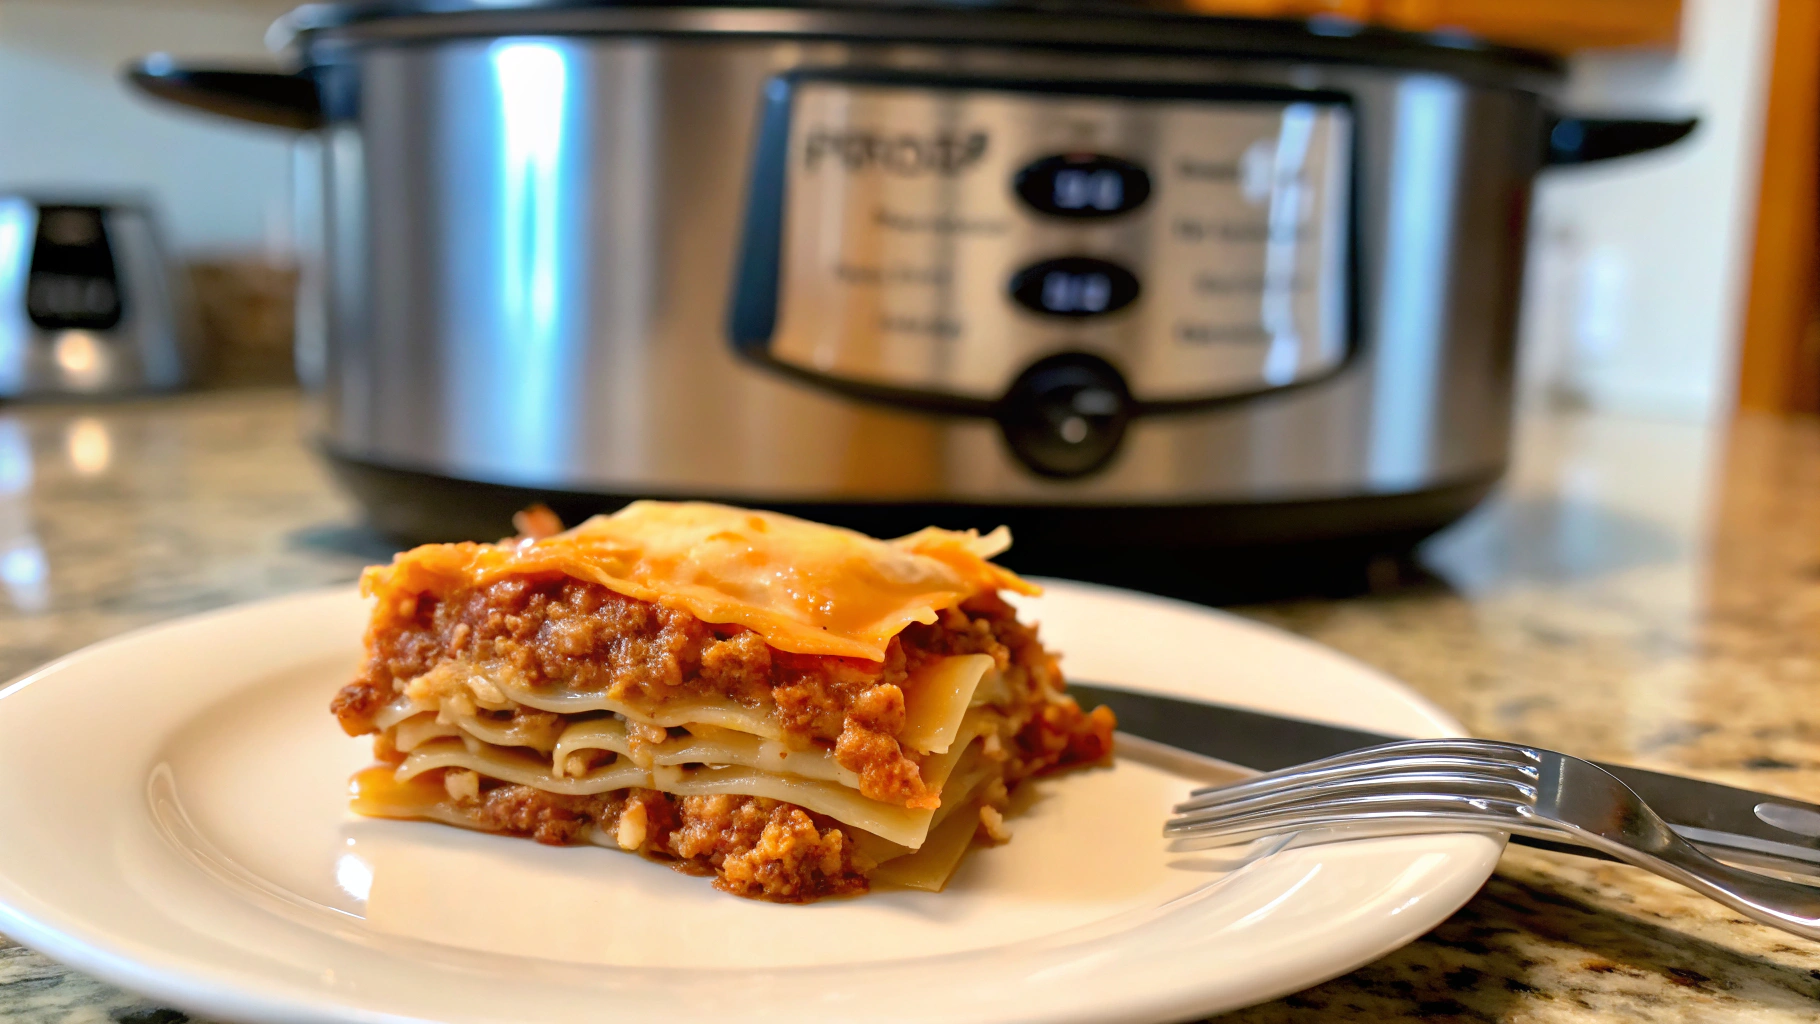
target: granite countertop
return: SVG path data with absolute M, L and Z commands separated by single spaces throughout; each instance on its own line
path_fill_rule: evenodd
M 1820 796 L 1820 422 L 1745 419 L 1724 432 L 1680 424 L 1563 415 L 1526 421 L 1510 483 L 1496 500 L 1425 548 L 1420 568 L 1363 597 L 1278 603 L 1238 610 L 1333 646 L 1405 679 L 1477 732 L 1809 798 Z M 0 406 L 0 680 L 115 633 L 196 610 L 353 578 L 364 563 L 387 554 L 300 441 L 300 404 L 290 391 L 239 391 L 107 405 Z M 1520 1021 L 1524 1022 L 1811 1021 L 1820 1015 L 1820 947 L 1744 921 L 1717 905 L 1632 868 L 1512 847 L 1482 893 L 1416 943 L 1335 981 L 1222 1019 L 1239 1022 Z M 67 970 L 0 937 L 0 1020 L 177 1024 L 187 1018 Z

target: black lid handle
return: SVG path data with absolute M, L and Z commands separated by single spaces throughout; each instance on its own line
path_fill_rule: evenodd
M 309 74 L 187 67 L 175 64 L 167 55 L 153 55 L 125 68 L 125 78 L 143 92 L 166 101 L 239 120 L 298 130 L 315 129 L 325 122 L 316 83 Z
M 1573 165 L 1606 160 L 1662 148 L 1685 138 L 1698 126 L 1698 119 L 1665 120 L 1615 119 L 1563 116 L 1549 117 L 1545 161 L 1548 165 Z

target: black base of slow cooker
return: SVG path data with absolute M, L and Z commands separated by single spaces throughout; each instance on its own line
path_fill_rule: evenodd
M 592 493 L 484 483 L 380 465 L 325 451 L 334 473 L 362 504 L 373 527 L 400 544 L 458 540 L 490 540 L 511 534 L 512 513 L 540 501 L 570 524 L 642 497 L 697 498 L 760 506 L 804 518 L 846 526 L 879 537 L 899 536 L 931 524 L 956 529 L 1010 526 L 1017 543 L 1000 561 L 1020 572 L 1073 578 L 1140 589 L 1207 603 L 1227 603 L 1305 595 L 1346 595 L 1411 579 L 1406 556 L 1422 540 L 1462 517 L 1487 496 L 1499 478 L 1492 474 L 1415 492 L 1342 498 L 1241 503 L 1102 506 L 1005 505 L 952 502 L 759 502 L 706 495 Z

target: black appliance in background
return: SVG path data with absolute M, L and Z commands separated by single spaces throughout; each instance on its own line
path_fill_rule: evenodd
M 30 398 L 117 394 L 177 388 L 188 380 L 193 340 L 186 295 L 169 268 L 149 208 L 138 201 L 0 193 L 0 398 Z

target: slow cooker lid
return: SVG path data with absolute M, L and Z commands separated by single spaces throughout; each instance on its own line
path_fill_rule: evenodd
M 359 0 L 299 7 L 273 25 L 273 46 L 329 41 L 359 43 L 503 35 L 653 34 L 695 36 L 739 36 L 1050 47 L 1089 50 L 1189 53 L 1210 56 L 1349 63 L 1428 70 L 1521 87 L 1543 86 L 1562 75 L 1561 60 L 1548 54 L 1496 45 L 1464 35 L 1403 32 L 1328 16 L 1300 20 L 1217 17 L 1197 13 L 1181 0 L 742 0 L 713 3 L 687 0 Z

